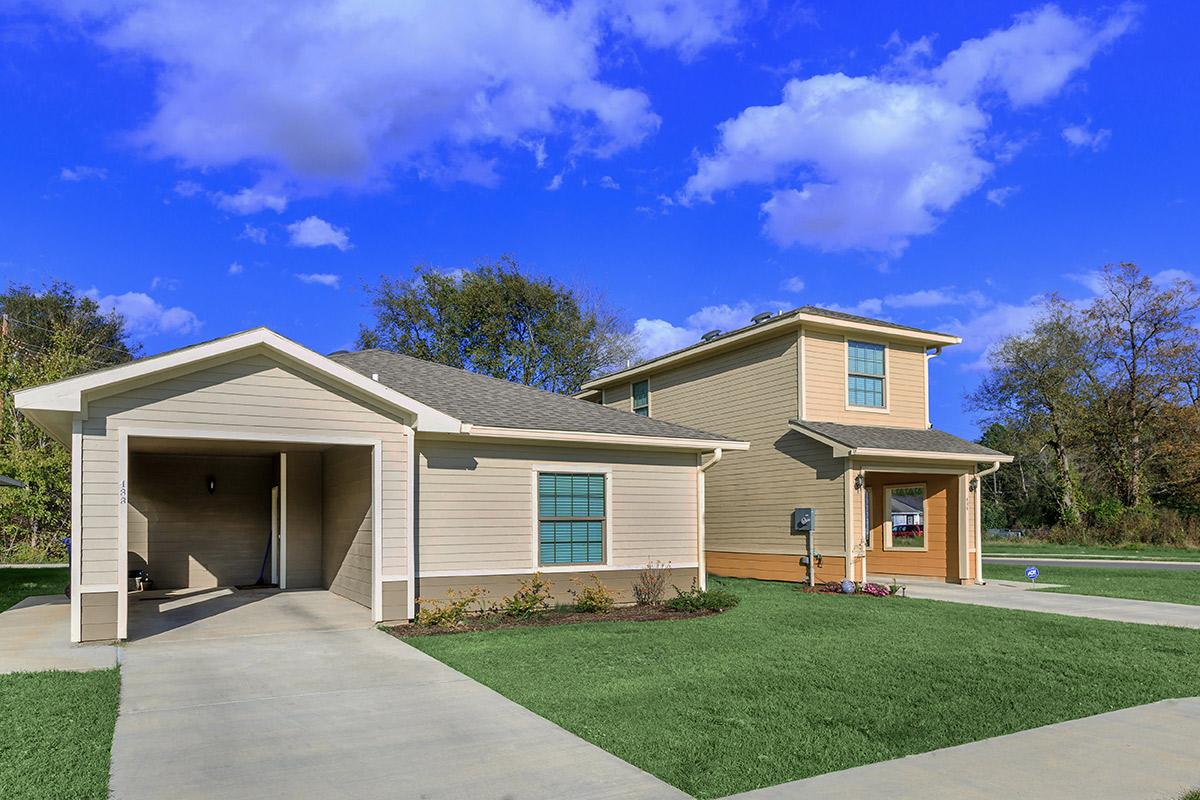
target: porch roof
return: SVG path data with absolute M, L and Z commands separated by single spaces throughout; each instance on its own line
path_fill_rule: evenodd
M 851 425 L 830 422 L 790 419 L 788 427 L 832 447 L 836 455 L 845 456 L 909 457 L 925 460 L 990 461 L 1010 462 L 1013 457 L 937 429 L 918 429 L 881 426 Z

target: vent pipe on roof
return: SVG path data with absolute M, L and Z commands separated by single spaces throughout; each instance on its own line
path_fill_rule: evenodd
M 717 337 L 721 334 L 721 329 L 714 329 L 704 333 L 701 337 L 701 342 L 707 342 Z
M 754 315 L 751 319 L 751 323 L 756 325 L 771 318 L 773 316 L 773 312 L 767 311 Z
M 371 377 L 373 381 L 379 382 L 379 377 L 378 373 L 372 373 Z

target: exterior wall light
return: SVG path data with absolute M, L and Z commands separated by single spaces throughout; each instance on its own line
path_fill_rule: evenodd
M 206 480 L 207 490 L 210 495 L 215 494 L 215 476 L 209 475 Z

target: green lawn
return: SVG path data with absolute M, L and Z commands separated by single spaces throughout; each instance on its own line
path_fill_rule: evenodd
M 9 800 L 74 798 L 102 800 L 108 796 L 109 761 L 117 708 L 119 677 L 116 669 L 88 672 L 41 672 L 0 675 L 0 795 Z
M 916 600 L 797 593 L 787 584 L 714 578 L 714 582 L 742 596 L 741 605 L 721 615 L 684 621 L 601 623 L 410 639 L 409 643 L 622 758 L 699 797 L 714 797 L 1167 698 L 1200 695 L 1200 632 Z
M 1117 558 L 1125 560 L 1161 560 L 1200 561 L 1200 549 L 1187 549 L 1140 546 L 1113 547 L 1057 544 L 1038 541 L 985 538 L 983 544 L 984 556 L 993 556 L 1054 555 L 1077 558 Z
M 69 581 L 69 567 L 61 568 L 10 568 L 0 569 L 0 613 L 25 598 L 38 595 L 62 594 Z
M 1039 583 L 1062 584 L 1063 588 L 1037 590 L 1042 591 L 1124 598 L 1200 605 L 1200 570 L 1170 570 L 1154 569 L 1069 567 L 1039 564 Z M 984 564 L 984 578 L 1028 582 L 1024 575 L 1024 565 L 1006 565 Z

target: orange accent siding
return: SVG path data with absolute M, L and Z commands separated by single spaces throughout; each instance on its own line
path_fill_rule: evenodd
M 873 576 L 900 575 L 906 576 L 940 578 L 955 581 L 959 580 L 958 545 L 958 476 L 937 474 L 867 473 L 866 489 L 871 492 L 872 546 L 867 559 L 868 573 Z M 925 532 L 928 551 L 885 550 L 884 525 L 886 510 L 884 505 L 886 485 L 924 484 L 926 488 L 926 505 Z
M 794 582 L 803 582 L 806 577 L 806 568 L 800 564 L 798 555 L 706 551 L 706 566 L 709 573 L 714 575 Z M 816 579 L 820 581 L 842 580 L 845 576 L 845 558 L 840 556 L 825 556 L 817 568 Z

